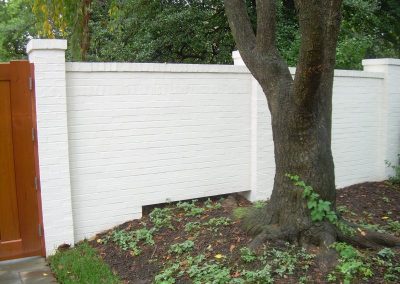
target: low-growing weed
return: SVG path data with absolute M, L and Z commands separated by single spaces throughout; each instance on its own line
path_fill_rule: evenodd
M 253 205 L 254 208 L 261 209 L 265 207 L 267 203 L 265 200 L 258 200 L 254 202 Z
M 249 263 L 255 261 L 257 259 L 257 255 L 250 249 L 246 247 L 244 247 L 240 249 L 241 258 L 244 262 Z
M 149 215 L 151 221 L 154 225 L 157 228 L 168 227 L 172 229 L 173 229 L 171 222 L 172 222 L 172 209 L 167 207 L 165 208 L 155 208 Z
M 258 270 L 252 271 L 246 270 L 242 271 L 243 281 L 242 283 L 266 283 L 264 284 L 274 283 L 274 280 L 271 274 L 271 266 L 267 264 L 263 267 L 264 268 Z
M 201 215 L 204 211 L 206 209 L 199 207 L 197 207 L 195 203 L 196 203 L 196 200 L 192 200 L 192 202 L 191 203 L 187 202 L 179 202 L 177 203 L 177 207 L 184 210 L 186 216 L 188 216 L 188 217 Z
M 195 230 L 197 230 L 201 227 L 201 223 L 199 222 L 189 222 L 185 224 L 185 226 L 184 230 L 187 232 L 191 232 Z
M 204 203 L 204 205 L 207 209 L 214 210 L 222 208 L 222 206 L 220 202 L 213 202 L 209 197 Z
M 339 262 L 337 266 L 336 265 L 336 270 L 340 273 L 343 278 L 344 284 L 350 284 L 353 279 L 358 276 L 365 278 L 369 278 L 373 276 L 373 273 L 370 267 L 370 263 L 365 262 L 360 252 L 349 244 L 337 242 L 331 246 L 339 253 Z M 332 272 L 328 278 L 328 280 L 331 279 L 332 282 L 336 278 Z
M 398 221 L 388 220 L 387 225 L 387 229 L 391 231 L 392 232 L 396 233 L 400 233 L 400 222 Z
M 171 245 L 170 248 L 168 252 L 170 253 L 174 253 L 179 255 L 187 252 L 193 249 L 194 245 L 194 242 L 190 240 L 189 240 L 184 241 L 184 242 Z
M 382 249 L 376 254 L 380 257 L 384 259 L 390 260 L 391 259 L 395 256 L 395 254 L 392 249 L 388 248 L 384 248 Z
M 153 234 L 156 228 L 148 229 L 145 227 L 134 231 L 118 230 L 113 231 L 105 238 L 104 242 L 112 241 L 116 244 L 123 250 L 130 250 L 133 255 L 138 255 L 142 252 L 139 246 L 138 247 L 138 242 L 142 241 L 146 244 L 150 245 L 154 245 Z
M 315 256 L 309 253 L 303 248 L 299 250 L 296 246 L 286 243 L 285 249 L 281 250 L 273 248 L 272 250 L 265 250 L 262 256 L 258 257 L 264 265 L 267 264 L 271 265 L 271 271 L 281 276 L 289 275 L 293 274 L 297 266 L 303 265 L 300 267 L 304 270 L 307 270 L 312 263 Z
M 229 226 L 232 222 L 230 218 L 224 217 L 215 217 L 217 218 L 212 218 L 205 223 L 206 226 L 208 226 L 209 230 L 216 232 L 218 231 L 221 226 Z
M 400 266 L 390 266 L 387 270 L 384 275 L 384 278 L 386 281 L 399 282 L 400 278 Z
M 145 243 L 150 245 L 154 245 L 153 234 L 155 230 L 155 228 L 148 229 L 145 227 L 135 231 L 136 239 L 138 241 L 142 240 Z
M 129 250 L 131 251 L 133 255 L 138 255 L 142 252 L 141 251 L 137 244 L 137 241 L 134 235 L 134 232 L 130 232 L 123 230 L 114 230 L 108 238 L 108 239 L 112 241 L 116 244 L 123 250 Z
M 395 185 L 399 185 L 400 183 L 400 165 L 393 165 L 390 161 L 386 160 L 385 161 L 386 166 L 394 170 L 394 175 L 389 177 L 389 182 Z M 400 154 L 397 155 L 398 160 L 400 160 Z
M 158 284 L 172 284 L 176 282 L 174 275 L 175 274 L 179 271 L 180 265 L 179 263 L 175 263 L 170 266 L 164 269 L 162 272 L 155 276 L 155 283 Z
M 198 263 L 192 263 L 190 267 L 188 268 L 187 272 L 189 276 L 193 281 L 195 283 L 229 283 L 231 279 L 230 273 L 230 269 L 212 261 L 211 262 L 202 264 Z

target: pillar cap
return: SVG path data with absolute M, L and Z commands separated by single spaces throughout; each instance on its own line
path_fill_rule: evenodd
M 245 63 L 244 63 L 238 50 L 236 50 L 232 52 L 232 58 L 234 61 L 234 65 L 245 65 Z
M 365 66 L 382 65 L 395 65 L 400 66 L 400 59 L 388 58 L 384 58 L 380 59 L 366 59 L 362 60 L 362 65 Z
M 63 39 L 32 39 L 28 42 L 26 50 L 27 50 L 27 54 L 28 54 L 35 50 L 66 50 L 67 48 L 67 40 Z

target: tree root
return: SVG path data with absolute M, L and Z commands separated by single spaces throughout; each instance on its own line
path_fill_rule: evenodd
M 400 239 L 394 236 L 389 234 L 381 233 L 365 229 L 360 227 L 355 224 L 342 220 L 341 222 L 345 223 L 348 226 L 354 229 L 354 234 L 348 234 L 344 233 L 337 229 L 338 236 L 338 240 L 345 242 L 358 247 L 363 248 L 378 249 L 384 247 L 400 247 Z
M 270 240 L 286 240 L 287 238 L 287 232 L 285 232 L 275 225 L 267 225 L 269 226 L 264 226 L 264 229 L 258 234 L 256 236 L 249 245 L 249 249 L 255 250 L 265 243 L 265 241 Z
M 242 225 L 249 235 L 256 236 L 248 246 L 252 249 L 257 249 L 267 241 L 273 241 L 290 242 L 307 248 L 308 246 L 318 247 L 320 252 L 326 251 L 330 251 L 330 245 L 337 241 L 345 242 L 354 246 L 361 248 L 378 249 L 384 247 L 400 247 L 400 239 L 390 234 L 380 233 L 362 228 L 357 225 L 340 218 L 339 222 L 349 229 L 344 232 L 330 222 L 325 221 L 314 223 L 310 221 L 296 222 L 296 218 L 292 224 L 281 225 L 273 222 L 274 216 L 268 208 L 252 208 L 242 220 Z
M 313 224 L 309 227 L 303 230 L 293 227 L 282 227 L 277 224 L 258 226 L 249 226 L 252 232 L 258 232 L 255 237 L 249 245 L 249 248 L 253 249 L 257 249 L 267 241 L 286 241 L 300 245 L 304 247 L 314 246 L 319 248 L 321 252 L 325 251 L 329 251 L 330 245 L 337 241 L 345 242 L 357 247 L 361 248 L 378 249 L 384 247 L 400 247 L 400 239 L 392 235 L 373 231 L 367 230 L 349 222 L 342 220 L 348 227 L 352 228 L 353 234 L 344 233 L 329 222 L 321 222 Z

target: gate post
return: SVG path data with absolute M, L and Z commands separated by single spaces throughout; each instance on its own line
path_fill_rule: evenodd
M 73 245 L 74 241 L 74 235 L 71 199 L 71 192 L 69 162 L 67 116 L 66 87 L 65 52 L 67 45 L 67 41 L 58 39 L 32 39 L 27 46 L 27 52 L 29 56 L 29 62 L 34 63 L 35 77 L 36 111 L 37 123 L 37 132 L 39 159 L 43 221 L 46 250 L 46 255 L 52 254 L 59 245 L 65 243 Z

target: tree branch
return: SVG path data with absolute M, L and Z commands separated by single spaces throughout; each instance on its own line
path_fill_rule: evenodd
M 251 51 L 255 48 L 256 44 L 256 38 L 254 32 L 252 28 L 250 19 L 248 15 L 246 5 L 243 0 L 224 0 L 225 10 L 227 15 L 229 24 L 231 29 L 237 45 L 240 51 L 245 52 Z
M 336 48 L 336 43 L 340 25 L 340 8 L 342 0 L 321 0 L 317 1 L 295 0 L 295 4 L 298 11 L 300 31 L 302 40 L 300 48 L 299 57 L 294 84 L 294 93 L 298 94 L 295 99 L 296 103 L 302 108 L 306 110 L 314 108 L 313 103 L 318 101 L 313 99 L 318 95 L 318 90 L 323 79 L 323 74 L 333 72 Z
M 276 50 L 275 40 L 276 36 L 276 0 L 256 0 L 257 14 L 257 31 L 256 40 L 257 50 Z
M 257 0 L 258 29 L 256 37 L 252 28 L 250 19 L 247 13 L 247 7 L 244 0 L 224 0 L 225 8 L 231 30 L 234 38 L 243 60 L 250 71 L 263 88 L 269 102 L 269 106 L 278 104 L 269 99 L 278 94 L 287 94 L 293 81 L 287 65 L 280 55 L 275 45 L 275 7 L 274 0 Z

